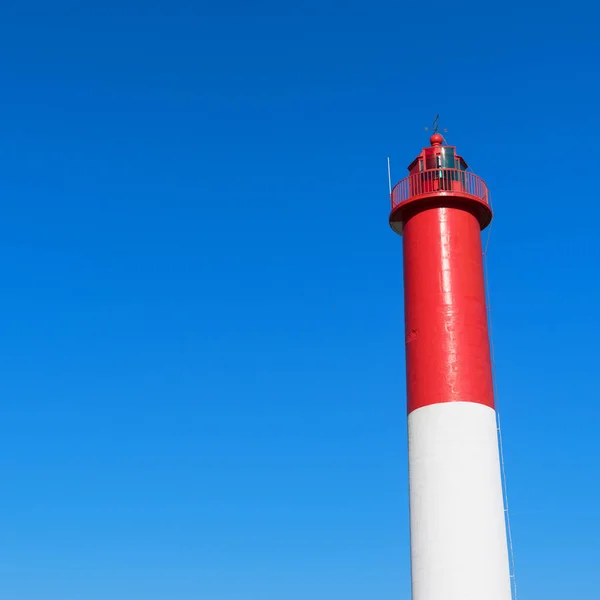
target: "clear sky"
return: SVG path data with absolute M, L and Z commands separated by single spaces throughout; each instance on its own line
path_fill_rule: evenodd
M 387 155 L 396 180 L 428 139 L 423 129 L 439 111 L 449 140 L 491 187 L 496 213 L 489 250 L 495 346 L 520 599 L 597 600 L 600 581 L 598 336 L 600 332 L 598 141 L 599 71 L 598 10 L 595 6 L 505 4 L 496 9 L 480 3 L 326 2 L 168 2 L 58 1 L 5 7 L 0 24 L 0 270 L 3 285 L 0 301 L 0 599 L 7 600 L 408 600 L 410 596 L 401 256 L 401 240 L 388 229 Z

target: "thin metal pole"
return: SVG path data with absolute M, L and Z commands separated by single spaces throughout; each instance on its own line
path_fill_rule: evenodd
M 512 600 L 518 600 L 517 591 L 517 585 L 515 571 L 515 560 L 510 516 L 508 498 L 508 492 L 505 467 L 503 443 L 500 418 L 500 414 L 498 404 L 498 397 L 494 342 L 492 324 L 491 298 L 489 278 L 488 251 L 492 229 L 490 224 L 483 254 L 484 260 L 484 272 L 488 314 L 488 321 L 492 370 L 493 384 L 496 408 L 496 416 L 502 486 L 504 505 L 505 521 L 505 525 L 507 536 L 509 556 L 509 573 L 510 579 Z
M 389 190 L 390 196 L 392 192 L 391 173 L 391 168 L 390 161 L 390 157 L 387 158 L 388 176 Z

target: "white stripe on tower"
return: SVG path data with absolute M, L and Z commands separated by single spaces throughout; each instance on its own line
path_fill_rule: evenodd
M 495 410 L 487 406 L 471 402 L 449 402 L 423 406 L 408 415 L 411 549 L 413 600 L 510 600 L 511 594 Z

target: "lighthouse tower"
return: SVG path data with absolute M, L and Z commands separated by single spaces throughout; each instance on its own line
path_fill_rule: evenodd
M 430 139 L 431 146 L 424 149 L 408 167 L 409 175 L 392 189 L 390 225 L 403 239 L 406 364 L 408 425 L 412 594 L 413 600 L 511 600 L 511 587 L 486 308 L 481 232 L 492 220 L 486 183 L 469 170 L 463 158 L 436 133 Z

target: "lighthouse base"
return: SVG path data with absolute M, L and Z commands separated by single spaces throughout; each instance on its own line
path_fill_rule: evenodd
M 511 600 L 511 587 L 495 411 L 486 405 L 469 402 L 450 402 L 424 406 L 410 413 L 408 419 L 412 589 L 412 600 Z

